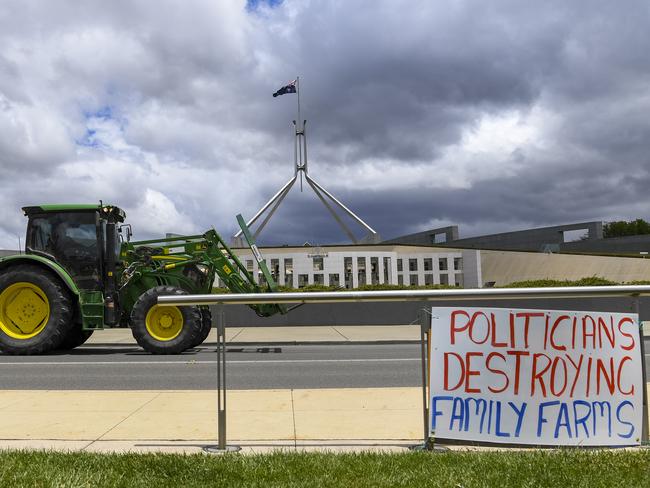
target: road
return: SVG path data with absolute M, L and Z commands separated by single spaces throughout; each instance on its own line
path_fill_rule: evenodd
M 227 381 L 229 389 L 257 389 L 416 386 L 421 382 L 420 348 L 418 344 L 364 345 L 343 344 L 339 345 L 308 345 L 227 347 Z M 215 347 L 209 346 L 177 356 L 153 356 L 144 352 L 136 346 L 123 346 L 103 347 L 83 346 L 71 353 L 30 357 L 0 356 L 0 389 L 101 389 L 105 390 L 126 389 L 214 389 L 216 382 L 216 360 Z
M 365 345 L 347 344 L 338 345 L 228 346 L 227 380 L 229 389 L 256 389 L 418 386 L 422 383 L 419 344 L 397 344 Z M 214 346 L 208 345 L 178 356 L 151 356 L 135 346 L 83 346 L 75 351 L 52 355 L 31 357 L 0 356 L 0 389 L 51 389 L 64 390 L 87 389 L 115 390 L 120 389 L 146 390 L 185 389 L 214 389 L 216 380 L 216 356 Z M 650 379 L 650 354 L 645 354 L 646 373 Z M 650 351 L 650 336 L 645 341 L 646 351 Z

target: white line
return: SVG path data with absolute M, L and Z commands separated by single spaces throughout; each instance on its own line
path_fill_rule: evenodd
M 113 362 L 107 361 L 79 362 L 81 361 L 72 362 L 68 361 L 66 362 L 0 362 L 0 367 L 5 366 L 30 366 L 34 365 L 53 366 L 85 366 L 83 367 L 98 365 L 190 365 L 217 364 L 217 361 L 117 361 Z M 342 362 L 351 363 L 378 362 L 400 362 L 421 361 L 421 358 L 380 358 L 376 359 L 325 359 L 303 360 L 262 360 L 258 361 L 252 360 L 241 360 L 227 361 L 228 364 L 277 364 L 282 363 L 286 364 L 299 363 L 333 363 Z

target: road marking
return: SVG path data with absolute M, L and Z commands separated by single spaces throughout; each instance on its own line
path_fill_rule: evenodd
M 108 361 L 103 361 L 83 362 L 77 361 L 73 362 L 69 361 L 61 362 L 0 362 L 0 366 L 30 366 L 34 365 L 51 366 L 55 366 L 59 365 L 66 366 L 82 366 L 105 365 L 187 365 L 210 364 L 217 364 L 217 361 L 116 361 L 112 362 Z M 374 362 L 402 362 L 421 361 L 421 358 L 378 358 L 376 359 L 325 359 L 303 360 L 262 360 L 258 361 L 252 360 L 227 360 L 227 364 L 276 364 L 283 363 L 287 364 L 300 363 L 326 363 L 349 362 L 355 363 Z

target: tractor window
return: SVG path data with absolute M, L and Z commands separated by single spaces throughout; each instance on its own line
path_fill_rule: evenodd
M 97 212 L 63 212 L 58 213 L 35 215 L 30 220 L 27 242 L 28 248 L 34 251 L 41 251 L 55 258 L 58 263 L 63 266 L 81 289 L 101 289 L 97 232 Z

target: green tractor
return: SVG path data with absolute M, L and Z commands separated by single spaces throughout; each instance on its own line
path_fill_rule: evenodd
M 264 276 L 265 286 L 259 286 L 237 257 L 213 228 L 202 235 L 178 236 L 165 239 L 131 242 L 131 225 L 124 224 L 125 214 L 119 207 L 100 203 L 92 205 L 46 205 L 23 207 L 28 222 L 24 253 L 0 258 L 0 350 L 8 354 L 24 355 L 39 354 L 58 349 L 72 349 L 84 343 L 95 330 L 118 327 L 130 327 L 137 343 L 145 350 L 155 354 L 177 354 L 199 345 L 207 338 L 212 325 L 209 308 L 205 306 L 164 306 L 156 304 L 158 297 L 163 295 L 211 293 L 217 275 L 233 293 L 256 293 L 276 290 L 276 285 L 249 233 L 241 216 L 236 216 Z M 288 311 L 282 305 L 251 305 L 258 315 L 267 316 Z

